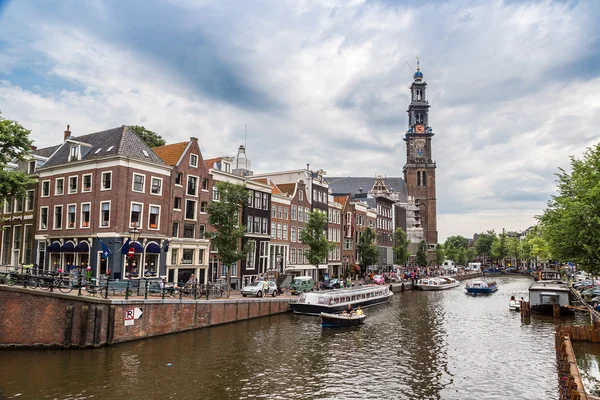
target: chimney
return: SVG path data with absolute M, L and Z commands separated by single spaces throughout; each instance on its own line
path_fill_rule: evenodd
M 64 141 L 65 141 L 71 136 L 70 125 L 67 125 L 67 127 L 65 131 L 64 132 Z
M 194 137 L 190 137 L 190 140 L 194 142 L 197 142 L 198 140 L 198 138 Z

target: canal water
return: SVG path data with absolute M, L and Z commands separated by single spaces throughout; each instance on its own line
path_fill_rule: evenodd
M 558 394 L 554 344 L 554 323 L 552 319 L 532 318 L 531 323 L 523 324 L 518 313 L 509 311 L 508 302 L 511 295 L 527 298 L 527 289 L 532 279 L 524 277 L 499 277 L 499 291 L 489 296 L 473 297 L 466 295 L 463 286 L 440 292 L 409 291 L 395 295 L 389 304 L 368 309 L 365 325 L 359 328 L 322 330 L 317 317 L 286 314 L 92 350 L 42 351 L 0 350 L 0 398 L 41 399 L 384 399 L 556 399 Z

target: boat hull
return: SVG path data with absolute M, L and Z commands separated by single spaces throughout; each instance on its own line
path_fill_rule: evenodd
M 290 308 L 295 314 L 318 315 L 322 313 L 338 313 L 344 311 L 349 303 L 333 305 L 310 304 L 302 303 L 290 303 Z M 359 307 L 364 308 L 374 306 L 381 304 L 387 303 L 394 293 L 390 293 L 388 296 L 376 297 L 358 300 L 349 304 L 354 308 Z
M 498 288 L 496 287 L 488 288 L 490 287 L 486 288 L 466 288 L 467 293 L 470 294 L 490 294 L 498 290 Z
M 553 316 L 553 304 L 543 304 L 541 305 L 531 305 L 530 309 L 532 314 L 543 315 L 548 315 Z M 560 311 L 561 316 L 574 315 L 574 310 L 561 306 Z
M 356 316 L 350 316 L 352 317 L 338 315 L 336 314 L 322 313 L 320 314 L 322 322 L 321 323 L 323 328 L 334 328 L 349 327 L 358 326 L 364 323 L 366 315 Z
M 426 285 L 422 285 L 418 284 L 414 286 L 419 290 L 430 291 L 437 291 L 449 289 L 460 286 L 460 282 L 456 282 L 451 284 L 435 286 Z

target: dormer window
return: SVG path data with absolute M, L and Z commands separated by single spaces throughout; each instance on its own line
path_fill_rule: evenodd
M 35 173 L 36 169 L 36 161 L 29 161 L 28 166 L 28 174 L 32 174 Z
M 81 146 L 77 145 L 71 145 L 70 149 L 69 160 L 70 161 L 76 161 L 81 159 Z

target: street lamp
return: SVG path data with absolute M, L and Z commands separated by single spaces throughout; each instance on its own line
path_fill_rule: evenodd
M 133 270 L 136 265 L 134 258 L 134 252 L 133 242 L 137 242 L 140 236 L 141 232 L 135 225 L 131 231 L 129 231 L 130 244 L 130 248 L 128 252 L 129 258 L 129 274 L 133 274 Z
M 135 225 L 133 228 L 129 233 L 130 240 L 134 242 L 138 241 L 139 237 L 141 233 L 141 229 L 140 231 Z

